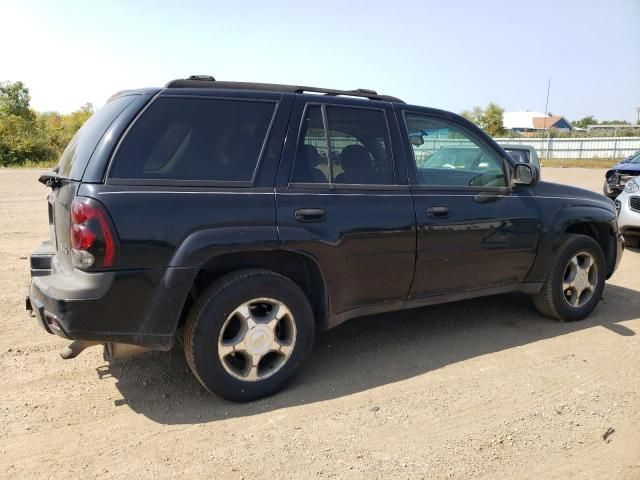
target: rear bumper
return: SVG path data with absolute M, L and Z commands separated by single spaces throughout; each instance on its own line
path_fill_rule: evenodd
M 168 350 L 173 346 L 177 327 L 185 300 L 198 269 L 187 268 L 161 268 L 89 273 L 75 269 L 69 274 L 56 271 L 50 255 L 48 268 L 39 268 L 35 275 L 32 270 L 32 278 L 28 291 L 26 306 L 33 311 L 39 325 L 48 332 L 68 339 L 133 344 L 157 350 Z M 47 267 L 47 262 L 40 259 L 40 267 Z
M 629 200 L 630 195 L 626 193 L 617 198 L 620 203 L 620 208 L 617 219 L 619 228 L 623 235 L 640 235 L 640 212 L 630 209 Z

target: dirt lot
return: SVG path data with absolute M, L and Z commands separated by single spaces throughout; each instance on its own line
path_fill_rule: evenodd
M 539 316 L 526 297 L 514 294 L 355 320 L 320 335 L 310 362 L 292 385 L 278 396 L 246 405 L 232 404 L 206 394 L 192 377 L 180 353 L 155 353 L 126 361 L 106 363 L 99 348 L 89 349 L 75 360 L 63 361 L 58 356 L 66 341 L 42 332 L 24 312 L 23 298 L 28 279 L 28 253 L 47 237 L 45 188 L 36 182 L 37 171 L 0 170 L 0 391 L 0 470 L 4 478 L 166 477 L 172 475 L 217 478 L 596 478 L 601 479 L 640 478 L 640 252 L 626 251 L 620 268 L 605 290 L 603 301 L 587 321 L 563 324 Z M 543 177 L 599 190 L 603 171 L 546 168 Z M 604 441 L 602 436 L 609 428 L 616 430 Z

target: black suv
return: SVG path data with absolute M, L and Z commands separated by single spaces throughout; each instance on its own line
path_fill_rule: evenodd
M 316 330 L 330 328 L 353 317 L 508 292 L 528 292 L 541 313 L 560 320 L 578 320 L 592 312 L 621 257 L 623 246 L 612 201 L 603 196 L 572 187 L 539 181 L 530 164 L 516 164 L 493 140 L 466 119 L 448 112 L 406 104 L 399 99 L 367 90 L 344 91 L 296 86 L 215 81 L 212 77 L 197 76 L 171 82 L 164 88 L 119 92 L 80 129 L 63 154 L 57 168 L 39 178 L 51 189 L 48 199 L 50 238 L 31 256 L 31 283 L 26 304 L 47 331 L 75 341 L 61 355 L 69 359 L 91 344 L 105 344 L 108 356 L 117 357 L 139 350 L 170 350 L 180 338 L 188 362 L 197 379 L 210 391 L 230 400 L 245 401 L 275 393 L 295 374 L 311 350 Z

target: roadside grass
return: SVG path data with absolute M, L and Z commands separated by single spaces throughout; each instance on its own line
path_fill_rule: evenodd
M 585 159 L 552 159 L 541 159 L 541 163 L 543 167 L 566 168 L 609 168 L 619 163 L 620 159 L 597 158 Z
M 27 161 L 19 165 L 4 166 L 0 167 L 0 169 L 50 169 L 57 165 L 57 160 L 51 161 L 35 161 L 27 160 Z

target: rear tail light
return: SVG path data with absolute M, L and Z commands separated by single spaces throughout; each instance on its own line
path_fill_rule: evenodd
M 73 265 L 81 269 L 110 267 L 115 264 L 117 243 L 115 232 L 106 210 L 101 204 L 94 200 L 86 198 L 75 198 L 71 206 L 71 230 L 70 235 L 72 250 Z

